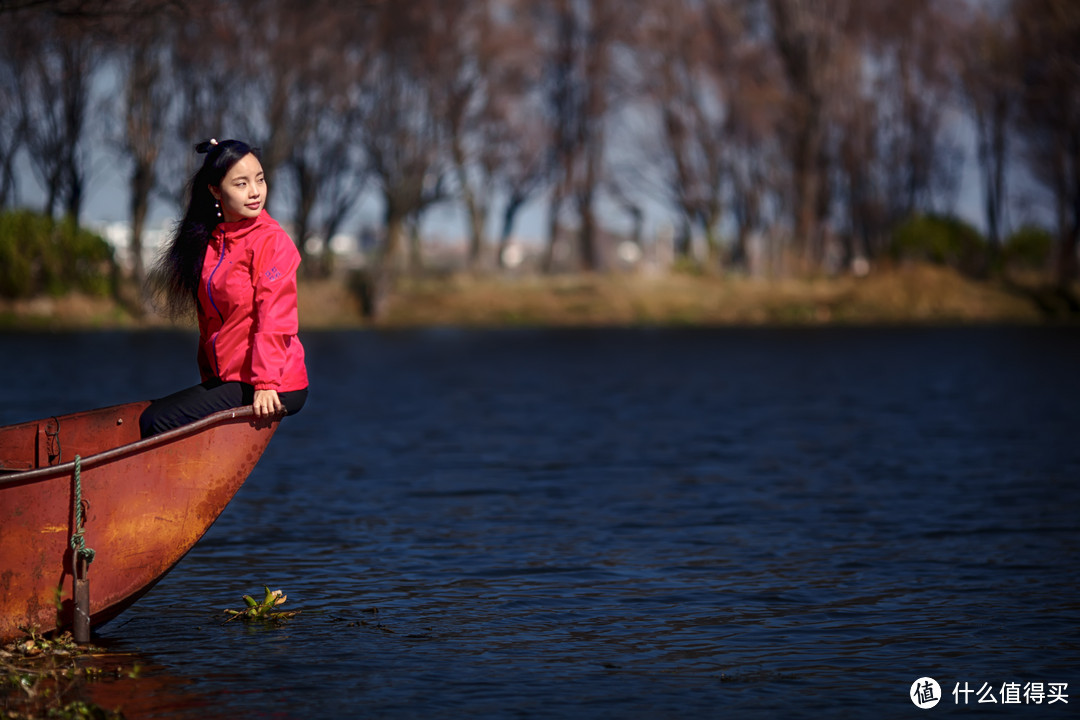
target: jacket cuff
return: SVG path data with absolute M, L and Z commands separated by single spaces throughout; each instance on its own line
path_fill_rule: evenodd
M 254 383 L 254 390 L 278 390 L 278 385 L 269 383 Z

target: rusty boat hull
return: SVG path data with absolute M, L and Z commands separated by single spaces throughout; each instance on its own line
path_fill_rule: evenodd
M 149 402 L 138 402 L 0 427 L 0 640 L 15 637 L 30 629 L 46 632 L 71 627 L 74 615 L 72 534 L 75 528 L 76 474 L 81 487 L 84 541 L 95 553 L 87 574 L 90 590 L 90 623 L 93 627 L 113 618 L 141 596 L 178 563 L 214 523 L 254 468 L 278 426 L 278 421 L 256 420 L 250 407 L 216 413 L 195 423 L 141 440 L 138 418 Z

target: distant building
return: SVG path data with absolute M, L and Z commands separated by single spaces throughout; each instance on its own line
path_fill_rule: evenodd
M 102 236 L 113 249 L 116 260 L 123 270 L 130 271 L 134 265 L 131 247 L 131 223 L 126 222 L 112 222 L 90 225 L 90 229 Z M 142 256 L 144 267 L 148 267 L 153 264 L 157 257 L 160 249 L 167 239 L 169 234 L 169 229 L 164 225 L 159 227 L 147 229 L 143 232 L 142 247 Z

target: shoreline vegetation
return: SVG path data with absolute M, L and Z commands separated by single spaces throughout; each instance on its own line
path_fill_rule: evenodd
M 94 645 L 77 645 L 68 631 L 49 638 L 31 630 L 23 637 L 0 646 L 0 720 L 70 719 L 123 720 L 123 712 L 106 709 L 94 701 L 94 684 L 118 679 L 133 680 L 140 676 L 142 667 L 132 656 L 108 652 Z
M 1069 293 L 1048 285 L 1040 275 L 973 279 L 954 269 L 926 263 L 905 262 L 882 267 L 861 278 L 848 275 L 802 279 L 753 278 L 735 274 L 676 272 L 662 274 L 632 273 L 572 273 L 545 275 L 421 274 L 398 277 L 380 298 L 377 318 L 367 318 L 355 274 L 299 282 L 300 329 L 381 329 L 438 327 L 506 328 L 510 327 L 797 326 L 877 325 L 1019 324 L 1076 323 L 1080 318 L 1076 301 L 1080 294 L 1075 284 Z M 72 290 L 59 296 L 43 295 L 22 300 L 0 300 L 0 330 L 90 330 L 177 327 L 156 314 L 132 312 L 135 303 Z M 120 295 L 135 298 L 133 288 Z
M 382 248 L 367 254 L 368 264 L 348 266 L 366 256 L 342 258 L 325 251 L 310 257 L 298 284 L 300 330 L 337 329 L 564 327 L 922 325 L 1077 323 L 1080 319 L 1080 286 L 1049 230 L 1024 226 L 997 245 L 988 243 L 975 228 L 952 216 L 914 215 L 895 229 L 886 250 L 873 258 L 852 258 L 850 272 L 824 273 L 793 254 L 771 259 L 794 274 L 770 275 L 751 257 L 736 267 L 727 256 L 709 259 L 679 253 L 634 264 L 607 259 L 604 272 L 574 270 L 586 265 L 569 259 L 527 262 L 511 270 L 469 270 L 464 258 L 443 248 L 423 260 L 417 247 L 408 253 L 384 239 Z M 56 221 L 50 216 L 23 210 L 0 213 L 0 330 L 59 330 L 168 328 L 176 325 L 153 311 L 142 294 L 141 272 L 129 267 L 106 240 L 71 221 Z

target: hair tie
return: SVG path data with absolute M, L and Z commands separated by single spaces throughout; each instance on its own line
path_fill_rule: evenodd
M 216 138 L 212 138 L 201 142 L 195 146 L 196 152 L 202 154 L 208 153 L 213 148 L 219 146 L 219 142 Z

